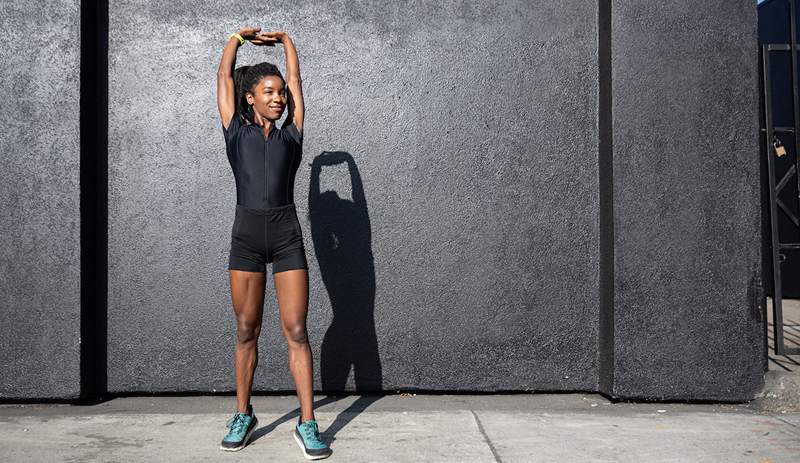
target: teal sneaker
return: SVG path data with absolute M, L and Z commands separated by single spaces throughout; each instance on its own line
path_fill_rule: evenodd
M 302 422 L 298 418 L 298 423 L 295 427 L 292 434 L 295 440 L 301 448 L 306 459 L 313 460 L 326 458 L 332 454 L 332 451 L 320 438 L 317 422 L 313 419 Z
M 256 427 L 258 421 L 255 415 L 251 404 L 248 404 L 247 413 L 237 411 L 232 418 L 227 421 L 226 426 L 229 430 L 228 434 L 224 438 L 220 446 L 220 450 L 233 451 L 237 451 L 245 447 L 249 438 Z

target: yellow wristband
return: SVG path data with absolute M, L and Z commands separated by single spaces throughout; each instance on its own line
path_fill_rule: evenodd
M 239 34 L 237 33 L 233 33 L 228 36 L 228 41 L 231 37 L 235 37 L 234 36 L 239 40 L 241 46 L 242 45 L 245 43 L 245 39 Z

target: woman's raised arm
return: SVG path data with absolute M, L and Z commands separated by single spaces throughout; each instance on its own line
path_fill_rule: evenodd
M 272 32 L 263 32 L 257 35 L 256 39 L 267 45 L 271 45 L 278 42 L 283 44 L 285 52 L 286 69 L 285 78 L 287 86 L 287 103 L 288 111 L 287 118 L 283 125 L 294 124 L 298 131 L 302 134 L 303 121 L 304 117 L 304 103 L 302 91 L 302 82 L 300 74 L 299 60 L 295 46 L 291 38 L 284 31 L 274 31 Z
M 302 89 L 302 80 L 300 74 L 299 60 L 295 46 L 291 38 L 285 33 L 281 39 L 285 49 L 286 71 L 286 79 L 288 88 L 287 103 L 289 112 L 288 116 L 301 134 L 303 130 L 304 108 L 304 103 Z
M 236 56 L 240 42 L 237 37 L 231 36 L 226 43 L 218 69 L 217 80 L 217 100 L 220 117 L 224 128 L 227 129 L 235 112 L 235 93 L 233 75 L 233 71 L 235 64 Z M 243 39 L 247 40 L 253 38 L 260 28 L 248 28 L 241 29 L 238 33 Z

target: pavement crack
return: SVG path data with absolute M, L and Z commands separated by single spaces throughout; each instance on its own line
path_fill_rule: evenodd
M 473 410 L 469 410 L 475 420 L 479 430 L 483 437 L 485 442 L 491 451 L 496 463 L 502 463 L 502 460 L 486 432 L 480 420 L 477 415 Z
M 782 418 L 778 416 L 774 416 L 774 418 L 784 423 L 790 425 L 794 430 L 795 428 L 796 432 L 800 431 L 800 426 L 799 426 L 796 424 L 783 419 Z

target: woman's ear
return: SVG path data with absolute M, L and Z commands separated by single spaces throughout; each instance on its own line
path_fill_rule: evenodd
M 254 104 L 254 99 L 253 95 L 249 92 L 246 92 L 245 95 L 248 105 L 250 105 Z

